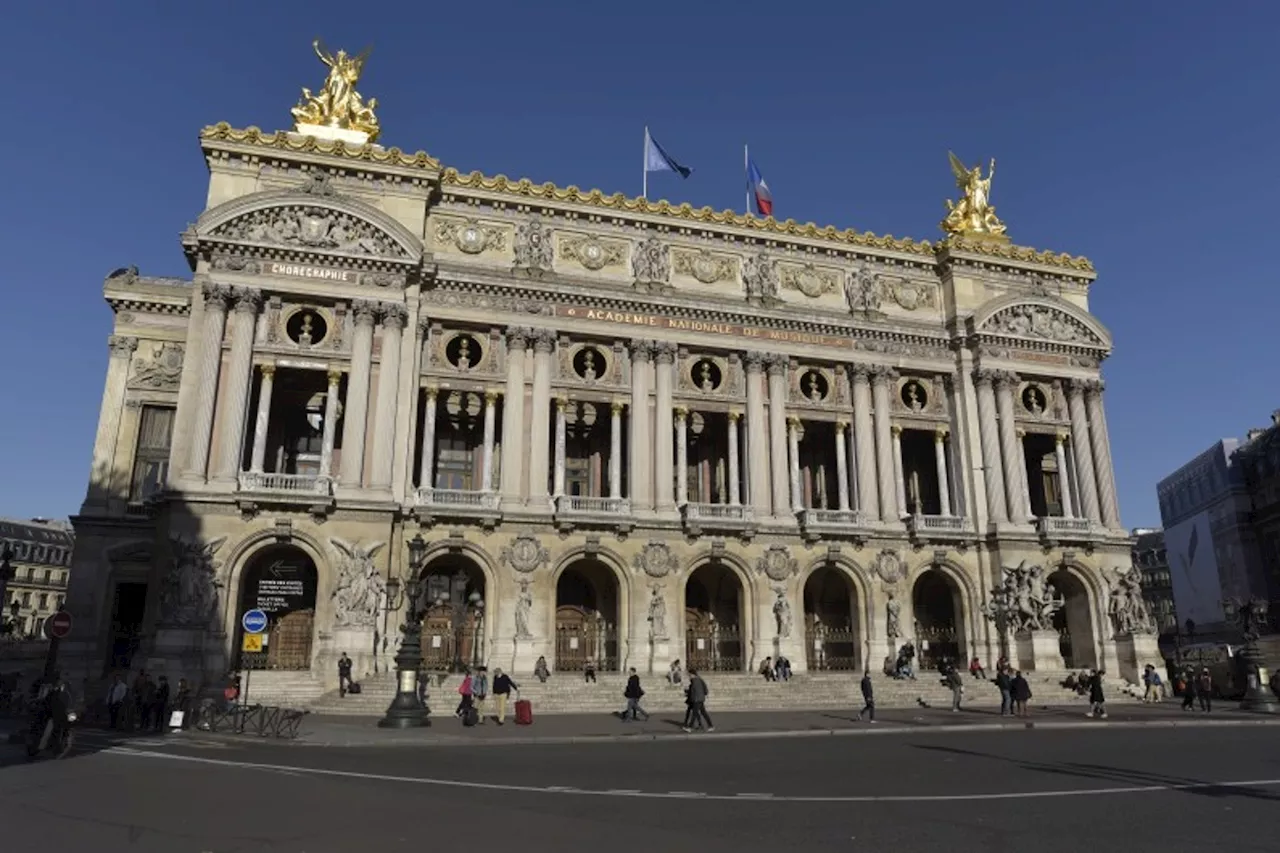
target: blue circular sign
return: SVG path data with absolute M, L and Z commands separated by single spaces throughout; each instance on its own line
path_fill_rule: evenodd
M 252 634 L 259 634 L 265 632 L 268 626 L 268 619 L 266 614 L 260 609 L 253 609 L 245 612 L 242 618 L 242 626 L 245 632 Z

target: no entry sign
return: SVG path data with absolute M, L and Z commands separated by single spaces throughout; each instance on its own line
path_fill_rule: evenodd
M 72 625 L 72 619 L 70 614 L 65 611 L 59 611 L 46 619 L 44 627 L 45 635 L 51 639 L 61 639 L 65 638 L 70 634 Z

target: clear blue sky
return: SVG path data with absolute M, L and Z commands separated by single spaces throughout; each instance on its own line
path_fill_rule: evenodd
M 0 516 L 65 515 L 76 511 L 84 495 L 106 361 L 110 314 L 101 297 L 102 278 L 111 269 L 134 263 L 147 274 L 187 275 L 177 235 L 202 210 L 207 178 L 196 135 L 207 122 L 284 129 L 300 86 L 316 87 L 323 76 L 308 43 L 319 34 L 332 46 L 375 48 L 360 90 L 379 99 L 385 144 L 423 150 L 458 168 L 638 194 L 644 124 L 674 156 L 697 170 L 690 180 L 656 175 L 649 194 L 722 208 L 743 206 L 742 144 L 747 141 L 773 192 L 779 217 L 933 239 L 952 183 L 945 154 L 950 147 L 968 161 L 998 157 L 995 200 L 1015 242 L 1090 256 L 1099 270 L 1092 308 L 1115 335 L 1116 353 L 1105 365 L 1108 411 L 1124 521 L 1130 526 L 1157 524 L 1154 483 L 1219 437 L 1240 435 L 1280 405 L 1275 372 L 1280 295 L 1273 252 L 1280 172 L 1277 158 L 1280 6 L 1268 3 L 985 3 L 965 11 L 953 3 L 779 2 L 525 2 L 365 4 L 327 0 L 202 4 L 85 1 L 9 4 L 0 69 L 5 124 L 0 190 L 5 324 L 1 335 Z

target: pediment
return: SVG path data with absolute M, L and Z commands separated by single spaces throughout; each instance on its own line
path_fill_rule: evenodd
M 991 303 L 976 314 L 972 321 L 974 331 L 979 334 L 989 334 L 1111 350 L 1111 335 L 1094 317 L 1063 301 L 1049 298 L 1013 297 Z

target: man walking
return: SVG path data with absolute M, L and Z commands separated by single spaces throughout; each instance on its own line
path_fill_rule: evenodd
M 489 690 L 489 686 L 486 667 L 480 665 L 472 679 L 472 693 L 480 724 L 484 724 L 485 716 L 485 704 Z
M 1203 712 L 1207 713 L 1211 712 L 1213 685 L 1209 669 L 1205 666 L 1195 681 L 1195 692 L 1199 700 L 1200 707 Z
M 345 697 L 352 682 L 351 676 L 352 668 L 352 662 L 345 651 L 342 652 L 338 662 L 338 667 L 339 687 L 340 697 Z
M 128 689 L 122 676 L 117 673 L 107 695 L 107 703 L 110 719 L 110 726 L 113 730 L 119 727 L 121 710 L 127 696 Z
M 624 692 L 626 700 L 626 707 L 622 713 L 621 717 L 623 721 L 638 719 L 638 715 L 642 715 L 647 723 L 650 716 L 639 704 L 641 698 L 644 694 L 636 668 L 631 668 L 629 676 Z
M 952 712 L 959 712 L 961 709 L 961 704 L 964 690 L 963 681 L 958 671 L 954 665 L 949 665 L 944 678 L 945 683 L 952 690 Z
M 707 732 L 714 732 L 714 726 L 705 708 L 705 703 L 710 690 L 696 669 L 690 668 L 688 672 L 689 676 L 689 684 L 686 693 L 688 707 L 683 729 L 687 733 L 691 733 L 695 725 L 699 728 L 703 728 L 703 723 Z
M 1001 708 L 1000 713 L 1001 717 L 1009 716 L 1013 715 L 1012 681 L 1007 669 L 1001 668 L 997 673 L 995 681 L 1000 693 L 1001 701 Z
M 500 668 L 496 668 L 492 685 L 492 691 L 495 698 L 497 723 L 500 726 L 505 724 L 505 717 L 508 700 L 512 689 L 519 690 L 519 686 L 512 681 Z
M 859 712 L 856 719 L 859 723 L 863 718 L 864 714 L 868 716 L 870 723 L 875 723 L 875 706 L 872 681 L 869 669 L 865 671 L 860 683 L 860 687 L 864 702 L 864 706 Z

